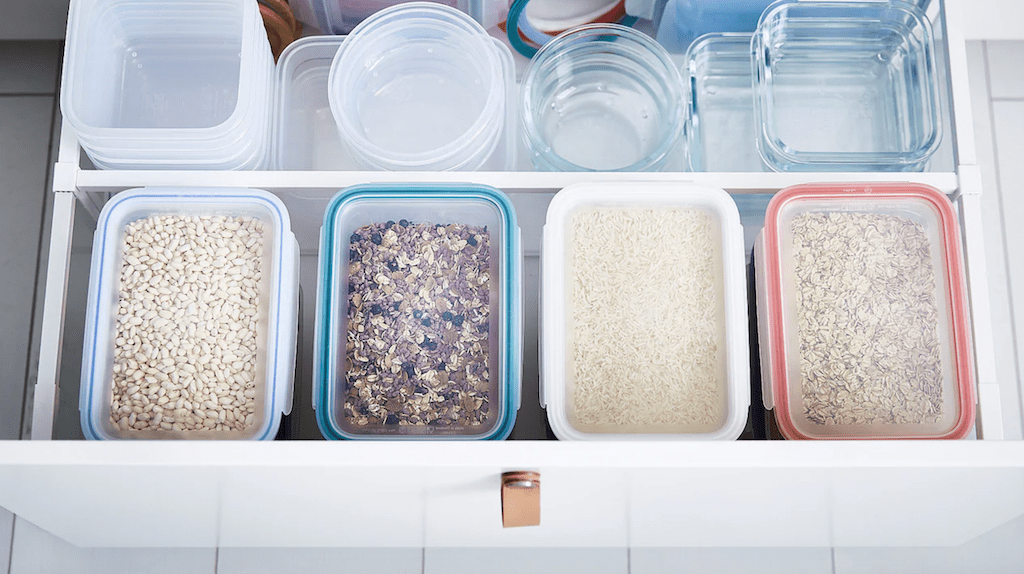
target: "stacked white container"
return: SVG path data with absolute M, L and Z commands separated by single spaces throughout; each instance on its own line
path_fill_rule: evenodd
M 270 149 L 270 115 L 274 62 L 257 4 L 248 0 L 211 0 L 200 2 L 185 0 L 73 0 L 70 10 L 62 80 L 61 111 L 76 132 L 84 150 L 96 166 L 105 169 L 197 169 L 228 170 L 259 169 L 267 165 Z

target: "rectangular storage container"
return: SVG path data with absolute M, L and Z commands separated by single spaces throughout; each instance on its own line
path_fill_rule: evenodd
M 931 187 L 913 184 L 799 185 L 782 191 L 772 199 L 754 251 L 764 407 L 773 409 L 782 435 L 791 439 L 962 438 L 974 427 L 975 407 L 965 281 L 960 246 L 960 230 L 949 199 Z
M 694 41 L 690 46 L 684 61 L 683 75 L 687 80 L 688 113 L 686 131 L 690 170 L 698 172 L 734 172 L 767 171 L 767 167 L 759 154 L 756 141 L 759 129 L 755 121 L 755 93 L 752 84 L 751 55 L 750 50 L 751 34 L 707 34 Z
M 799 2 L 794 0 L 775 3 L 762 14 L 751 46 L 758 99 L 756 122 L 761 126 L 757 143 L 766 162 L 777 171 L 896 171 L 921 170 L 943 137 L 938 115 L 937 84 L 932 30 L 929 20 L 917 6 L 902 2 Z
M 266 440 L 275 438 L 282 414 L 290 413 L 295 360 L 298 304 L 298 245 L 292 233 L 287 210 L 279 198 L 262 190 L 201 188 L 145 188 L 123 192 L 107 202 L 100 215 L 94 237 L 83 353 L 80 407 L 82 431 L 90 439 L 232 439 Z M 154 216 L 204 217 L 211 216 L 255 218 L 264 225 L 255 316 L 255 363 L 246 369 L 251 386 L 226 378 L 233 374 L 207 369 L 211 358 L 202 359 L 198 350 L 186 355 L 174 354 L 168 374 L 172 382 L 186 376 L 196 384 L 167 387 L 154 377 L 160 376 L 143 368 L 161 370 L 167 357 L 160 356 L 159 347 L 151 357 L 124 357 L 140 362 L 138 386 L 180 391 L 182 400 L 194 401 L 204 385 L 231 387 L 231 396 L 250 388 L 255 390 L 255 418 L 242 430 L 122 430 L 110 421 L 116 363 L 115 354 L 120 302 L 146 299 L 139 291 L 122 291 L 122 278 L 140 271 L 155 277 L 167 274 L 168 280 L 154 282 L 148 292 L 156 295 L 169 286 L 186 284 L 186 274 L 179 275 L 172 259 L 179 257 L 187 260 L 191 250 L 173 238 L 164 245 L 140 235 L 150 245 L 139 249 L 148 256 L 144 271 L 128 258 L 127 264 L 136 265 L 136 271 L 124 271 L 127 225 Z M 211 302 L 210 316 L 190 321 L 176 315 L 166 319 L 156 314 L 173 308 L 153 306 L 153 319 L 169 327 L 168 334 L 159 336 L 169 350 L 186 349 L 190 341 L 205 355 L 214 355 L 221 360 L 229 351 L 236 318 L 231 325 L 214 323 L 233 286 L 241 282 L 229 279 L 243 266 L 226 259 L 212 262 L 213 267 L 229 269 L 216 292 L 212 285 L 193 293 L 199 283 L 193 282 L 175 298 L 194 304 L 201 301 Z M 207 408 L 196 401 L 188 415 L 206 419 Z M 204 341 L 194 333 L 206 330 L 211 335 Z M 195 313 L 191 307 L 184 316 Z
M 273 167 L 280 170 L 353 170 L 359 167 L 340 138 L 330 107 L 328 95 L 328 78 L 332 62 L 345 36 L 311 36 L 298 39 L 287 47 L 279 58 L 276 73 L 273 146 L 274 150 Z
M 328 439 L 504 439 L 510 434 L 519 407 L 522 342 L 522 252 L 516 215 L 506 195 L 494 188 L 467 185 L 363 185 L 338 192 L 326 209 L 320 240 L 314 375 L 314 406 L 321 431 Z
M 546 406 L 549 423 L 558 438 L 576 440 L 737 439 L 745 426 L 750 397 L 749 358 L 743 232 L 735 202 L 722 190 L 684 184 L 653 183 L 579 184 L 562 189 L 550 203 L 543 232 L 541 303 L 541 403 Z M 581 254 L 575 244 L 585 239 L 590 248 Z M 592 314 L 576 307 L 589 302 Z M 676 251 L 689 243 L 693 252 Z M 589 369 L 580 376 L 580 361 Z M 682 225 L 676 230 L 668 229 L 674 222 Z M 620 237 L 634 243 L 617 242 Z

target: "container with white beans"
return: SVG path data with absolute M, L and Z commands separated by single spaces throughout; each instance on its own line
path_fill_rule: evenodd
M 240 189 L 144 188 L 124 192 L 109 200 L 100 215 L 94 240 L 84 347 L 80 407 L 82 431 L 89 439 L 178 439 L 267 440 L 275 438 L 283 414 L 290 412 L 296 345 L 298 294 L 298 249 L 284 204 L 275 196 L 262 190 Z

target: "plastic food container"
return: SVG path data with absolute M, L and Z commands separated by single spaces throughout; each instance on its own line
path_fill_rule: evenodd
M 390 7 L 365 20 L 347 36 L 331 65 L 328 90 L 330 105 L 341 139 L 347 144 L 353 157 L 366 169 L 442 171 L 506 170 L 514 160 L 514 64 L 509 49 L 492 37 L 475 21 L 456 9 L 436 4 L 417 2 Z
M 71 5 L 64 59 L 61 99 L 61 112 L 75 130 L 84 149 L 97 166 L 114 169 L 252 169 L 262 167 L 269 154 L 270 112 L 274 62 L 257 6 L 243 0 L 214 0 L 198 3 L 185 0 L 162 2 L 101 2 L 97 0 L 74 0 Z
M 341 140 L 330 109 L 328 94 L 328 78 L 332 61 L 344 40 L 344 36 L 312 36 L 299 39 L 289 45 L 280 56 L 277 69 L 273 167 L 280 170 L 352 170 L 360 168 Z
M 546 44 L 535 56 L 523 76 L 521 92 L 521 118 L 524 140 L 536 169 L 550 171 L 656 171 L 670 168 L 678 156 L 684 117 L 682 78 L 666 51 L 649 37 L 631 28 L 610 24 L 593 24 L 572 29 Z
M 561 190 L 550 203 L 543 232 L 541 303 L 541 400 L 554 433 L 562 440 L 729 440 L 738 438 L 745 426 L 750 400 L 749 356 L 743 234 L 737 207 L 728 194 L 719 189 L 672 183 L 577 184 Z
M 757 126 L 755 119 L 750 47 L 751 34 L 708 34 L 694 41 L 686 55 L 683 72 L 688 78 L 688 98 L 689 110 L 686 126 L 687 148 L 690 170 L 697 172 L 735 172 L 768 171 L 759 154 L 756 143 Z
M 281 416 L 291 411 L 298 310 L 298 245 L 290 229 L 288 213 L 280 199 L 265 191 L 249 189 L 147 188 L 122 192 L 106 203 L 100 215 L 94 241 L 84 342 L 80 404 L 81 426 L 88 439 L 161 439 L 270 440 L 276 436 Z M 231 391 L 231 395 L 253 388 L 254 418 L 246 428 L 239 430 L 123 430 L 111 423 L 115 361 L 118 327 L 127 226 L 153 216 L 217 216 L 255 218 L 263 224 L 263 233 L 255 316 L 255 359 L 244 378 L 255 384 Z M 208 296 L 212 308 L 202 321 L 172 317 L 163 321 L 170 326 L 168 350 L 186 347 L 175 340 L 192 341 L 198 347 L 204 339 L 195 330 L 208 329 L 228 314 L 215 310 L 227 308 L 232 298 L 230 286 L 223 295 L 208 288 L 194 293 Z M 185 354 L 181 360 L 166 372 L 171 381 L 188 379 L 186 373 L 198 371 L 197 379 L 207 376 L 227 386 L 240 381 L 221 378 L 232 374 L 203 369 L 212 359 Z M 140 392 L 144 393 L 149 383 L 164 389 L 158 397 L 172 396 L 176 389 L 183 400 L 197 400 L 189 416 L 196 410 L 210 411 L 200 403 L 196 389 L 190 389 L 186 399 L 185 384 L 166 386 L 140 377 Z M 208 337 L 202 353 L 223 358 L 234 337 L 226 332 Z M 177 250 L 173 244 L 157 242 L 151 244 L 165 256 L 164 248 L 173 248 L 184 259 L 189 249 Z M 151 356 L 144 364 L 161 370 L 164 364 Z M 154 312 L 175 311 L 180 308 L 156 305 Z M 240 266 L 224 261 L 229 277 Z M 163 274 L 156 264 L 149 266 L 155 277 Z M 166 271 L 174 266 L 170 263 L 161 264 Z M 132 302 L 140 290 L 131 290 Z M 151 417 L 156 411 L 145 411 Z
M 347 34 L 356 25 L 374 13 L 392 5 L 408 2 L 408 0 L 291 0 L 290 4 L 296 16 L 300 21 L 316 27 L 325 34 Z M 487 29 L 497 25 L 504 20 L 508 9 L 508 0 L 429 0 L 465 12 Z
M 966 292 L 957 221 L 949 200 L 936 189 L 918 184 L 799 185 L 779 192 L 768 205 L 764 229 L 754 246 L 764 405 L 774 411 L 780 430 L 788 439 L 868 439 L 875 438 L 960 439 L 970 432 L 974 422 L 975 406 Z
M 327 439 L 505 439 L 511 432 L 520 402 L 522 339 L 522 251 L 516 215 L 507 197 L 495 188 L 473 185 L 362 185 L 339 192 L 327 207 L 321 232 L 314 367 L 314 406 L 321 431 Z
M 659 43 L 672 53 L 684 53 L 696 39 L 703 35 L 711 33 L 745 33 L 750 34 L 756 29 L 760 15 L 771 4 L 771 0 L 721 0 L 710 2 L 699 0 L 668 0 L 658 26 L 656 37 Z
M 758 99 L 759 148 L 767 164 L 777 171 L 892 171 L 921 170 L 943 138 L 938 118 L 932 29 L 927 17 L 915 6 L 901 2 L 800 2 L 785 0 L 772 5 L 762 16 L 752 42 Z

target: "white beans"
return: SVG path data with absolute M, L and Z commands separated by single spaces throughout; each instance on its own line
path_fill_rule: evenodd
M 256 397 L 261 393 L 252 377 L 256 361 L 256 332 L 262 248 L 263 222 L 247 217 L 203 216 L 199 217 L 155 216 L 130 223 L 126 229 L 116 326 L 110 423 L 122 431 L 244 431 L 256 421 Z

